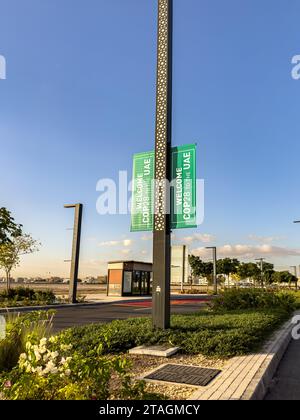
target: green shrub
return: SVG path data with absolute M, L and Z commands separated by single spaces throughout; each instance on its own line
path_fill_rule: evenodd
M 25 351 L 25 344 L 29 337 L 33 337 L 37 339 L 50 335 L 52 324 L 53 312 L 49 311 L 37 311 L 22 315 L 8 315 L 6 327 L 6 337 L 2 340 L 0 340 L 0 373 L 3 371 L 9 371 L 17 364 L 20 354 Z
M 101 356 L 89 357 L 73 351 L 72 345 L 60 344 L 57 337 L 43 338 L 38 341 L 32 337 L 27 343 L 25 352 L 21 354 L 17 365 L 11 372 L 3 374 L 0 378 L 0 389 L 4 399 L 15 400 L 81 400 L 117 398 L 124 399 L 142 399 L 146 396 L 144 382 L 133 383 L 128 374 L 130 364 L 126 358 L 119 356 L 107 358 Z M 113 375 L 116 383 L 113 388 L 110 383 Z
M 2 291 L 0 293 L 0 307 L 22 306 L 20 305 L 25 306 L 45 304 L 51 304 L 55 303 L 56 299 L 55 294 L 50 290 L 40 291 L 42 290 L 34 290 L 29 288 L 23 287 L 19 287 L 15 288 L 12 288 L 8 290 Z
M 229 357 L 248 353 L 256 350 L 271 332 L 275 330 L 277 326 L 287 318 L 287 313 L 282 311 L 256 310 L 249 310 L 245 311 L 236 311 L 229 314 L 213 314 L 203 311 L 196 314 L 178 315 L 173 315 L 171 328 L 165 331 L 161 330 L 153 330 L 151 320 L 146 318 L 142 319 L 131 319 L 119 321 L 114 321 L 105 325 L 92 325 L 70 329 L 59 334 L 59 341 L 68 344 L 72 343 L 75 350 L 83 354 L 93 355 L 99 353 L 103 354 L 125 352 L 132 347 L 144 344 L 162 344 L 169 343 L 180 347 L 182 352 L 186 354 L 197 354 L 201 353 L 206 356 Z
M 296 309 L 296 297 L 295 293 L 282 291 L 280 292 L 261 289 L 229 289 L 224 291 L 221 295 L 214 299 L 212 305 L 213 309 L 217 311 L 245 309 L 275 309 L 290 312 Z

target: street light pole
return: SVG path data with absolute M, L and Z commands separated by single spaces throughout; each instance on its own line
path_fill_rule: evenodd
M 158 40 L 157 65 L 156 121 L 155 138 L 155 184 L 154 207 L 153 252 L 153 303 L 152 316 L 154 328 L 167 329 L 170 325 L 170 293 L 171 241 L 170 216 L 169 212 L 170 204 L 170 197 L 168 185 L 170 181 L 171 139 L 172 135 L 171 131 L 172 125 L 172 50 L 173 0 L 158 0 Z
M 206 249 L 211 249 L 213 254 L 213 276 L 214 294 L 216 295 L 218 294 L 217 277 L 217 248 L 215 247 L 206 247 Z
M 72 254 L 71 267 L 70 272 L 69 295 L 69 303 L 77 303 L 77 288 L 78 278 L 79 260 L 80 248 L 81 234 L 82 214 L 83 204 L 73 204 L 71 205 L 65 205 L 64 208 L 75 208 L 74 225 L 73 235 Z
M 255 260 L 259 262 L 260 262 L 261 280 L 261 285 L 263 288 L 263 263 L 265 259 L 266 258 L 259 258 Z
M 294 221 L 294 224 L 299 224 L 300 222 L 300 221 Z M 296 289 L 298 289 L 298 283 L 296 283 Z M 299 266 L 299 273 L 300 271 L 300 264 Z M 297 278 L 297 273 L 296 276 Z
M 297 277 L 297 266 L 290 266 L 291 269 L 293 269 L 295 277 Z

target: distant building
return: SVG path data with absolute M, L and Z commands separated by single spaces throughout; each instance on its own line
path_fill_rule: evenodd
M 85 284 L 99 284 L 99 282 L 97 278 L 93 277 L 89 276 L 91 277 L 87 277 L 82 280 L 82 283 Z
M 16 277 L 18 278 L 15 278 L 14 282 L 18 284 L 23 284 L 25 280 L 25 279 L 21 277 Z
M 171 284 L 185 284 L 189 283 L 190 268 L 189 263 L 188 252 L 188 248 L 185 244 L 181 246 L 172 246 L 171 251 Z
M 108 287 L 107 292 L 109 296 L 134 296 L 150 295 L 152 292 L 152 263 L 139 262 L 135 261 L 114 261 L 108 263 Z
M 58 284 L 63 282 L 63 279 L 59 277 L 52 277 L 49 279 L 49 283 L 53 283 Z
M 152 263 L 132 261 L 114 261 L 108 263 L 108 295 L 113 296 L 149 295 L 152 293 Z M 171 249 L 171 284 L 189 284 L 190 269 L 188 255 L 188 247 L 184 245 L 182 246 L 173 246 Z

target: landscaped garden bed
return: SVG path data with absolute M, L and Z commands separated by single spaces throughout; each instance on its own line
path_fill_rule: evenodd
M 185 399 L 190 397 L 194 389 L 183 385 L 146 384 L 136 378 L 166 362 L 167 359 L 128 355 L 127 351 L 132 347 L 144 344 L 168 344 L 180 347 L 180 353 L 172 358 L 172 363 L 222 369 L 230 357 L 251 353 L 259 350 L 264 342 L 290 315 L 297 304 L 295 294 L 276 294 L 276 292 L 248 291 L 235 292 L 227 292 L 216 300 L 211 307 L 194 314 L 173 315 L 171 319 L 171 328 L 165 331 L 152 329 L 151 319 L 131 319 L 70 329 L 51 337 L 49 329 L 51 322 L 51 312 L 37 312 L 10 319 L 8 323 L 7 337 L 0 342 L 0 390 L 2 399 L 165 399 Z
M 55 295 L 51 290 L 45 290 L 41 291 L 28 288 L 24 287 L 18 287 L 16 288 L 12 288 L 8 290 L 4 290 L 0 291 L 0 308 L 18 307 L 27 306 L 35 306 L 52 305 L 58 302 Z
M 130 348 L 144 344 L 161 344 L 168 343 L 174 346 L 179 346 L 182 353 L 194 355 L 201 354 L 211 357 L 231 357 L 251 352 L 257 350 L 266 337 L 280 324 L 287 318 L 288 313 L 284 311 L 264 310 L 240 310 L 223 313 L 213 313 L 209 311 L 201 311 L 195 314 L 173 315 L 171 319 L 171 328 L 165 331 L 152 329 L 151 319 L 147 318 L 116 321 L 106 324 L 78 327 L 60 333 L 60 340 L 66 343 L 72 343 L 75 349 L 83 354 L 95 348 L 100 342 L 102 354 L 110 354 L 126 352 Z

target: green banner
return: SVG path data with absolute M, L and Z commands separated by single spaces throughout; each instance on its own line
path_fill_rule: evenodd
M 196 145 L 187 145 L 184 146 L 172 148 L 171 165 L 171 174 L 172 178 L 171 191 L 171 229 L 193 228 L 197 227 L 196 220 Z M 134 154 L 133 169 L 133 187 L 131 219 L 131 232 L 149 231 L 153 231 L 154 223 L 154 217 L 153 213 L 154 205 L 154 195 L 153 186 L 155 153 L 153 152 Z
M 155 156 L 154 152 L 150 152 L 146 153 L 141 153 L 134 155 L 133 168 L 133 186 L 131 218 L 131 232 L 149 231 L 153 231 L 154 219 L 153 213 L 154 201 L 153 183 L 154 175 L 154 164 Z
M 172 155 L 171 166 L 172 170 L 171 174 L 172 178 L 171 199 L 171 229 L 195 228 L 197 227 L 196 218 L 196 145 L 184 145 L 186 146 L 177 147 L 172 149 Z

